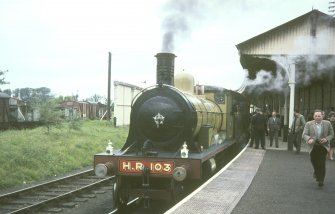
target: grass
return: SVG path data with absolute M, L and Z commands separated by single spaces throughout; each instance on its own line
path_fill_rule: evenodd
M 66 123 L 59 129 L 54 128 L 48 133 L 46 127 L 40 127 L 35 129 L 17 130 L 9 130 L 0 132 L 0 188 L 6 188 L 41 180 L 51 176 L 55 176 L 61 174 L 83 167 L 93 165 L 93 155 L 104 151 L 107 145 L 108 140 L 111 140 L 115 149 L 121 148 L 125 141 L 128 134 L 128 128 L 114 128 L 110 122 L 106 121 L 83 121 L 80 130 L 69 130 Z

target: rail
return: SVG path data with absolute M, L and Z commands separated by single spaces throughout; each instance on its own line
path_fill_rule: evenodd
M 97 186 L 102 185 L 110 181 L 114 178 L 113 176 L 104 178 L 99 178 L 95 176 L 93 169 L 78 173 L 58 179 L 16 191 L 1 195 L 0 196 L 0 213 L 32 213 L 43 208 L 48 208 L 51 204 L 56 203 L 70 197 L 77 195 L 90 189 Z

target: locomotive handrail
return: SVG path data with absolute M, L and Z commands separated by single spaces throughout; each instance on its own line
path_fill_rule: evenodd
M 146 91 L 152 88 L 155 88 L 160 87 L 160 84 L 154 84 L 156 85 L 149 86 L 143 89 L 138 93 L 136 94 L 131 103 L 131 108 L 132 108 L 134 103 L 141 94 Z M 187 94 L 192 95 L 190 94 L 182 91 L 176 87 L 169 85 L 165 84 L 161 84 L 162 86 L 167 87 L 168 87 L 177 91 L 182 95 L 184 99 L 188 100 L 186 96 L 184 95 Z
M 123 152 L 119 155 L 127 154 L 126 153 L 130 148 L 136 144 L 136 141 L 134 142 L 129 146 L 125 149 L 123 150 L 119 150 Z
M 158 86 L 158 84 L 154 84 L 156 85 L 149 86 L 143 89 L 138 93 L 136 94 L 131 103 L 131 107 L 133 107 L 133 104 L 135 101 L 143 92 L 148 90 L 149 89 L 154 88 Z

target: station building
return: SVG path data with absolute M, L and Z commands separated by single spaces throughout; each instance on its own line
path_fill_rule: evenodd
M 281 116 L 284 123 L 284 133 L 293 121 L 293 110 L 298 109 L 300 113 L 304 115 L 306 119 L 309 119 L 315 109 L 320 109 L 325 111 L 326 115 L 335 108 L 335 84 L 333 84 L 335 73 L 335 18 L 317 10 L 313 10 L 305 14 L 290 21 L 236 45 L 240 55 L 240 62 L 243 68 L 248 71 L 248 77 L 246 78 L 239 91 L 248 95 L 251 104 L 260 108 L 269 115 L 273 111 L 277 111 Z
M 114 122 L 116 126 L 126 126 L 130 124 L 130 117 L 131 107 L 132 101 L 137 94 L 142 90 L 142 88 L 131 84 L 118 81 L 114 81 L 114 110 L 113 114 Z

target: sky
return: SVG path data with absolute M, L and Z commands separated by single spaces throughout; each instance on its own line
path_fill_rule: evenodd
M 328 14 L 329 0 L 175 0 L 0 0 L 0 71 L 7 71 L 4 76 L 8 84 L 0 86 L 2 90 L 28 87 L 33 88 L 46 87 L 51 89 L 51 93 L 56 96 L 69 96 L 78 94 L 80 100 L 88 98 L 96 94 L 107 98 L 108 53 L 112 53 L 111 66 L 111 81 L 119 81 L 143 87 L 152 86 L 156 81 L 156 60 L 155 55 L 160 52 L 173 52 L 177 57 L 175 61 L 175 74 L 179 72 L 186 72 L 193 75 L 196 83 L 223 87 L 228 89 L 235 90 L 241 86 L 247 73 L 241 66 L 239 62 L 239 56 L 236 45 L 251 38 L 296 18 L 315 9 Z

